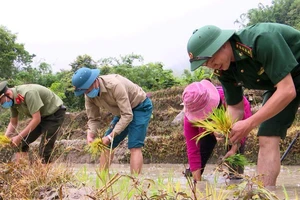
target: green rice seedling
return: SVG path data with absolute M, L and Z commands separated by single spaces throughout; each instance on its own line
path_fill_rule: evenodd
M 6 148 L 6 147 L 10 146 L 11 142 L 11 139 L 4 135 L 0 134 L 0 149 Z
M 284 195 L 284 199 L 286 200 L 290 200 L 292 198 L 290 198 L 286 189 L 284 185 L 282 185 Z M 299 200 L 297 190 L 295 192 L 295 197 L 292 199 L 296 200 Z
M 192 139 L 196 139 L 197 143 L 202 138 L 212 133 L 216 133 L 221 134 L 221 136 L 225 138 L 225 149 L 228 144 L 228 139 L 231 129 L 232 126 L 234 122 L 231 117 L 229 113 L 226 110 L 224 106 L 221 106 L 223 107 L 213 109 L 212 113 L 205 119 L 203 120 L 194 121 L 192 122 L 194 126 L 199 127 L 204 129 L 204 132 L 200 133 Z
M 100 138 L 96 138 L 94 141 L 87 145 L 89 146 L 86 147 L 86 151 L 91 154 L 92 157 L 95 158 L 100 155 L 100 154 L 106 150 L 109 150 L 109 147 L 103 143 L 102 139 Z
M 241 154 L 235 154 L 229 157 L 224 160 L 226 162 L 230 165 L 235 168 L 238 167 L 243 167 L 249 164 L 250 164 L 245 156 Z
M 289 200 L 290 199 L 286 189 L 284 185 L 282 186 L 283 188 L 283 192 L 286 200 Z
M 75 176 L 76 180 L 82 184 L 87 185 L 91 183 L 95 183 L 93 182 L 95 181 L 93 176 L 90 176 L 90 175 L 87 169 L 87 166 L 83 166 L 83 167 L 79 169 L 75 174 L 74 172 L 74 178 Z

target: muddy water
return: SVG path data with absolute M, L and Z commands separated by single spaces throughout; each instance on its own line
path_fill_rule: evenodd
M 282 186 L 284 186 L 287 192 L 289 199 L 300 199 L 300 166 L 282 166 L 280 174 L 277 181 L 277 185 L 275 188 L 271 188 L 271 191 L 274 192 L 279 199 L 285 199 L 284 191 Z M 168 178 L 172 177 L 174 182 L 180 182 L 183 186 L 187 186 L 187 182 L 186 179 L 182 173 L 184 170 L 184 164 L 144 164 L 143 167 L 143 171 L 142 176 L 155 180 L 159 177 L 162 178 Z M 202 181 L 197 185 L 200 189 L 205 188 L 206 182 L 215 182 L 214 169 L 216 165 L 208 164 L 203 174 L 205 181 Z M 129 164 L 112 164 L 111 168 L 110 170 L 115 173 L 128 174 L 130 173 Z M 95 173 L 95 169 L 97 169 L 99 165 L 95 164 L 93 165 L 74 165 L 75 171 L 80 169 L 86 166 L 86 167 L 90 173 Z M 251 176 L 255 176 L 255 170 L 256 166 L 247 166 L 245 169 L 245 174 Z M 220 176 L 217 180 L 217 187 L 219 186 L 221 187 L 225 185 L 225 178 Z M 238 182 L 231 181 L 229 184 Z

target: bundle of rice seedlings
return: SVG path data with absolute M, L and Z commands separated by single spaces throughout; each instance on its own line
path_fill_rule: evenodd
M 11 139 L 4 135 L 0 134 L 0 149 L 6 148 L 6 147 L 10 146 L 11 142 Z
M 109 150 L 109 147 L 103 143 L 102 139 L 100 138 L 96 138 L 94 141 L 89 144 L 88 145 L 86 149 L 87 152 L 90 153 L 93 158 L 94 158 L 100 155 L 103 151 L 108 150 Z
M 235 154 L 229 157 L 224 160 L 226 162 L 233 167 L 243 167 L 249 164 L 250 164 L 246 157 L 244 155 L 240 154 Z
M 226 112 L 225 108 L 226 107 L 222 106 L 219 108 L 215 108 L 206 119 L 192 122 L 194 126 L 203 128 L 205 132 L 200 133 L 192 139 L 196 139 L 197 143 L 202 138 L 212 133 L 217 133 L 222 135 L 225 139 L 225 148 L 227 147 L 228 143 L 228 137 L 230 133 L 232 125 L 234 123 L 231 117 L 228 112 Z

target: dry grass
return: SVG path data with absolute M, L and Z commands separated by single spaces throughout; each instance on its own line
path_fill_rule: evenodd
M 114 174 L 109 173 L 103 169 L 102 171 L 96 171 L 97 179 L 92 182 L 99 186 L 84 194 L 87 198 L 98 200 L 97 199 L 109 200 L 116 199 L 188 199 L 199 200 L 203 199 L 212 200 L 222 200 L 227 199 L 233 195 L 239 199 L 278 199 L 274 194 L 262 187 L 258 177 L 251 177 L 243 175 L 244 181 L 236 185 L 225 185 L 221 187 L 213 184 L 207 183 L 206 188 L 200 190 L 193 182 L 190 188 L 182 186 L 182 183 L 173 180 L 172 175 L 166 178 L 157 177 L 155 181 L 151 179 L 132 176 L 118 173 Z M 78 180 L 73 179 L 74 175 L 68 166 L 58 165 L 59 164 L 51 165 L 52 164 L 44 165 L 40 162 L 36 162 L 31 164 L 26 163 L 14 164 L 2 164 L 0 167 L 0 199 L 68 199 L 63 186 L 72 185 L 85 185 L 85 183 L 78 183 Z M 55 198 L 45 195 L 43 197 L 42 192 L 51 190 L 58 195 Z M 87 173 L 86 176 L 96 176 Z M 219 169 L 217 171 L 227 173 Z
M 2 163 L 0 169 L 1 169 L 0 174 L 0 196 L 3 199 L 32 199 L 39 198 L 40 192 L 46 188 L 48 190 L 52 188 L 56 189 L 69 182 L 73 181 L 72 177 L 72 173 L 68 168 L 57 165 L 53 168 L 52 164 L 42 164 L 39 160 L 31 164 L 27 162 L 11 163 Z

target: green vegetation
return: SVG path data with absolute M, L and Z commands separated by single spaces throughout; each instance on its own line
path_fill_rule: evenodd
M 273 22 L 285 24 L 289 25 L 299 30 L 300 28 L 300 18 L 299 14 L 300 8 L 300 0 L 274 0 L 270 6 L 266 6 L 261 3 L 258 6 L 258 8 L 253 8 L 251 9 L 246 13 L 241 14 L 239 19 L 236 20 L 235 23 L 239 24 L 241 28 L 247 26 L 255 24 L 261 22 Z
M 71 69 L 53 73 L 50 64 L 42 62 L 35 65 L 31 60 L 36 56 L 26 50 L 24 44 L 17 42 L 17 35 L 11 32 L 8 28 L 0 26 L 0 80 L 7 80 L 10 87 L 22 84 L 31 83 L 40 84 L 49 88 L 62 98 L 69 111 L 79 111 L 84 110 L 84 97 L 74 97 L 71 79 L 74 72 L 80 67 L 99 68 L 102 75 L 116 73 L 121 74 L 139 85 L 147 92 L 151 92 L 155 106 L 152 122 L 150 127 L 149 136 L 156 136 L 147 138 L 143 151 L 146 158 L 151 162 L 158 162 L 167 158 L 172 158 L 171 162 L 177 162 L 181 159 L 186 159 L 184 140 L 180 128 L 170 126 L 170 121 L 167 121 L 182 109 L 179 105 L 171 105 L 172 101 L 180 102 L 180 95 L 184 86 L 192 82 L 207 78 L 216 81 L 211 70 L 202 68 L 192 72 L 186 69 L 181 77 L 174 77 L 172 70 L 164 69 L 164 64 L 160 62 L 145 63 L 141 55 L 133 54 L 121 56 L 117 58 L 108 57 L 95 61 L 90 55 L 79 55 L 70 63 Z M 187 177 L 185 186 L 175 180 L 171 173 L 168 178 L 158 177 L 154 180 L 143 177 L 137 177 L 124 174 L 101 171 L 90 174 L 85 167 L 78 172 L 72 171 L 70 167 L 57 163 L 45 165 L 38 161 L 31 163 L 21 163 L 17 165 L 12 163 L 0 163 L 0 199 L 42 199 L 50 193 L 56 194 L 56 199 L 63 199 L 71 188 L 78 190 L 84 187 L 91 188 L 84 196 L 93 199 L 201 199 L 211 199 L 215 200 L 233 197 L 237 199 L 278 199 L 274 194 L 263 187 L 260 181 L 260 177 L 243 176 L 243 181 L 239 184 L 226 184 L 221 188 L 215 184 L 207 183 L 206 187 L 200 190 L 195 182 Z M 265 6 L 259 3 L 258 8 L 251 9 L 246 13 L 242 14 L 236 22 L 242 27 L 260 22 L 277 22 L 287 24 L 300 30 L 300 0 L 274 0 L 271 6 Z M 257 147 L 257 137 L 251 132 L 247 142 L 252 147 L 245 150 L 245 154 L 249 160 L 256 162 Z M 83 118 L 73 118 L 68 129 L 63 134 L 68 138 L 72 136 L 74 129 L 83 127 L 80 123 L 85 122 Z M 299 120 L 290 130 L 286 140 L 281 143 L 281 153 L 285 150 L 292 138 L 294 133 L 299 131 Z M 284 161 L 292 164 L 299 160 L 299 143 L 295 143 L 294 149 Z M 0 130 L 4 130 L 9 122 L 9 110 L 1 110 Z M 221 166 L 227 163 L 239 165 L 245 164 L 246 160 L 239 157 L 229 157 Z M 63 157 L 69 152 L 82 150 L 84 148 L 75 148 L 73 144 L 68 149 L 60 148 L 58 157 Z M 0 144 L 10 144 L 8 140 L 0 135 Z M 223 175 L 228 173 L 218 166 L 217 171 Z M 289 199 L 286 189 L 284 187 L 285 199 Z M 166 99 L 166 91 L 173 92 Z M 92 152 L 100 151 L 93 148 Z M 103 115 L 103 120 L 109 120 Z M 225 135 L 228 128 L 226 125 Z
M 250 164 L 245 156 L 241 154 L 236 154 L 234 155 L 233 155 L 225 159 L 224 161 L 228 163 L 228 165 L 232 166 L 233 168 L 242 167 L 243 167 Z
M 88 171 L 85 166 L 76 171 L 73 170 L 72 165 L 56 163 L 45 165 L 38 160 L 29 165 L 25 162 L 17 164 L 0 164 L 0 199 L 46 199 L 50 198 L 63 199 L 67 198 L 74 191 L 83 198 L 87 196 L 91 199 L 102 199 L 107 200 L 116 199 L 184 199 L 199 200 L 203 199 L 210 200 L 239 199 L 259 199 L 263 200 L 278 199 L 275 194 L 262 187 L 258 177 L 252 177 L 243 175 L 244 180 L 236 184 L 227 183 L 223 185 L 219 185 L 217 181 L 204 183 L 204 187 L 193 181 L 188 176 L 185 184 L 174 179 L 174 174 L 170 173 L 167 177 L 158 176 L 155 180 L 144 176 L 135 176 L 103 170 Z M 220 167 L 214 172 L 215 180 L 220 176 L 224 176 L 227 172 Z M 285 195 L 288 200 L 288 195 L 285 190 Z

